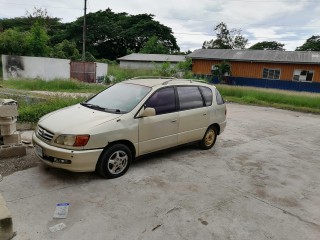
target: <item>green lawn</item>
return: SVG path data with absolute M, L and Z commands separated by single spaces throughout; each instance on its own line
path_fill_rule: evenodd
M 297 111 L 315 113 L 320 114 L 320 94 L 316 93 L 312 93 L 289 91 L 279 90 L 258 88 L 248 87 L 232 86 L 217 84 L 216 86 L 227 101 L 240 103 L 244 104 L 248 104 L 272 107 Z

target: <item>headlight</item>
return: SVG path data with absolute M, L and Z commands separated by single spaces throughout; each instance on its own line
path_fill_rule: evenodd
M 61 135 L 56 138 L 55 143 L 60 144 L 58 145 L 75 146 L 85 146 L 89 140 L 90 139 L 90 135 Z

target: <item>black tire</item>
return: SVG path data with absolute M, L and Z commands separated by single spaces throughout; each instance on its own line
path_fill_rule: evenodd
M 132 160 L 132 153 L 131 151 L 126 145 L 122 144 L 114 144 L 107 148 L 101 155 L 97 164 L 96 169 L 96 170 L 101 177 L 106 178 L 116 178 L 121 176 L 125 174 L 129 168 L 130 165 Z
M 204 150 L 206 150 L 211 149 L 214 145 L 216 141 L 217 137 L 217 131 L 216 127 L 212 126 L 210 126 L 207 130 L 202 140 L 199 141 L 199 147 Z

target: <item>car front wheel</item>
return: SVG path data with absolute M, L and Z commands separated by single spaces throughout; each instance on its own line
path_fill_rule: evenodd
M 104 178 L 116 178 L 121 176 L 125 174 L 127 171 L 130 165 L 132 158 L 132 154 L 130 150 L 126 145 L 122 144 L 115 144 L 106 149 L 101 155 L 97 165 L 96 169 L 100 176 Z

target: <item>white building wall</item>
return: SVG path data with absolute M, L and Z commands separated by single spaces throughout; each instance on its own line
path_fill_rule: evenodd
M 101 78 L 105 79 L 103 78 L 107 75 L 108 69 L 108 64 L 102 63 L 96 63 L 96 79 L 101 79 Z
M 7 80 L 11 78 L 32 78 L 30 79 L 39 78 L 48 81 L 56 79 L 70 79 L 70 60 L 64 59 L 49 58 L 37 57 L 13 56 L 7 55 L 2 55 L 3 77 L 4 80 Z

